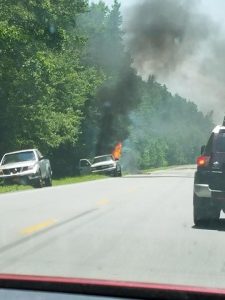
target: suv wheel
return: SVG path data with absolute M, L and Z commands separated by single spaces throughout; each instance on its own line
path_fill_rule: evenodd
M 36 188 L 42 188 L 43 187 L 43 183 L 41 173 L 39 170 L 38 177 L 35 181 L 34 184 L 35 189 Z
M 119 170 L 116 169 L 114 172 L 113 176 L 116 177 L 121 177 L 122 175 L 121 169 Z
M 117 173 L 117 176 L 120 177 L 122 176 L 122 171 L 120 169 Z
M 214 204 L 211 198 L 206 198 L 198 197 L 198 196 L 194 194 L 193 203 L 193 213 L 194 223 L 195 225 L 199 225 L 204 222 L 216 221 L 219 220 L 221 208 L 218 206 Z
M 45 180 L 45 185 L 49 187 L 50 186 L 52 186 L 52 178 L 50 170 L 48 173 L 48 176 Z

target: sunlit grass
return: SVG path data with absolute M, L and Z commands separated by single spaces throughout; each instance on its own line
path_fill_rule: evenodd
M 89 181 L 102 179 L 107 178 L 107 176 L 101 175 L 86 175 L 82 176 L 69 177 L 58 179 L 53 179 L 52 183 L 54 187 L 55 186 L 71 184 L 79 183 Z M 27 185 L 6 185 L 0 184 L 0 193 L 5 193 L 18 191 L 22 191 L 31 189 L 35 189 L 31 186 Z
M 175 166 L 163 166 L 161 167 L 154 167 L 146 169 L 143 170 L 143 173 L 147 173 L 157 171 L 169 169 Z
M 148 173 L 156 171 L 171 169 L 176 168 L 183 168 L 181 167 L 188 168 L 186 167 L 191 168 L 189 167 L 194 168 L 195 168 L 195 165 L 191 164 L 187 164 L 183 165 L 171 165 L 158 167 L 145 169 L 144 168 L 143 173 Z
M 18 191 L 22 191 L 30 189 L 34 189 L 33 188 L 32 186 L 24 185 L 1 185 L 0 188 L 0 193 L 4 193 Z
M 54 179 L 53 182 L 53 186 L 62 185 L 78 183 L 82 182 L 89 181 L 97 180 L 107 178 L 107 176 L 101 175 L 85 175 L 83 176 L 69 177 L 58 179 Z

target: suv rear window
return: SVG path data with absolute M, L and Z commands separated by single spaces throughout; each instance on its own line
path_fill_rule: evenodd
M 207 155 L 211 155 L 212 151 L 213 144 L 214 134 L 215 133 L 212 133 L 206 146 L 205 150 L 205 154 Z
M 220 131 L 216 139 L 215 146 L 216 153 L 217 152 L 225 152 L 225 131 L 223 130 L 224 131 Z

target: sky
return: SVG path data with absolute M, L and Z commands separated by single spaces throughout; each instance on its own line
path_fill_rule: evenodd
M 155 58 L 151 57 L 150 53 L 154 49 L 149 46 L 152 41 L 145 42 L 147 50 L 139 53 L 134 64 L 138 72 L 144 79 L 148 77 L 149 73 L 156 75 L 157 81 L 166 85 L 172 94 L 177 94 L 189 100 L 194 102 L 198 105 L 199 109 L 206 113 L 212 110 L 214 111 L 214 122 L 221 122 L 225 113 L 225 24 L 225 0 L 182 0 L 188 4 L 195 3 L 194 10 L 199 10 L 200 15 L 208 16 L 212 21 L 205 23 L 209 26 L 219 28 L 218 31 L 213 32 L 214 29 L 207 28 L 211 32 L 205 40 L 200 38 L 200 42 L 197 41 L 197 45 L 193 55 L 187 55 L 183 61 L 175 66 L 173 72 L 166 73 L 161 70 L 157 73 L 158 69 L 151 68 Z M 121 11 L 123 16 L 125 28 L 129 19 L 130 9 L 138 4 L 140 6 L 142 2 L 149 4 L 152 0 L 121 0 Z M 195 33 L 195 26 L 193 32 L 190 31 L 183 46 L 190 45 L 190 40 Z M 104 0 L 105 4 L 112 5 L 114 0 Z M 147 56 L 146 62 L 140 64 L 140 59 L 140 58 Z M 135 24 L 135 20 L 131 20 L 128 27 L 128 32 L 134 22 Z M 140 38 L 136 38 L 132 43 L 139 42 Z M 165 49 L 159 49 L 165 56 Z M 168 55 L 168 61 L 174 57 Z M 92 0 L 89 2 L 100 2 L 97 0 Z M 149 10 L 147 16 L 150 16 L 151 10 Z M 158 64 L 159 67 L 160 57 L 158 57 Z M 193 17 L 193 8 L 191 13 Z M 199 28 L 200 31 L 205 29 Z M 150 52 L 147 53 L 149 47 Z M 135 52 L 134 54 L 134 62 L 135 60 Z M 168 54 L 166 52 L 166 60 Z M 131 35 L 134 33 L 130 31 Z M 193 22 L 189 20 L 189 23 Z M 182 48 L 182 40 L 181 45 Z

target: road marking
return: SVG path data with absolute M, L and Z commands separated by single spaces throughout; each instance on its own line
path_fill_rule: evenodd
M 98 201 L 97 204 L 99 206 L 101 206 L 109 204 L 110 201 L 107 199 L 102 199 Z
M 131 188 L 127 191 L 130 193 L 132 193 L 138 190 L 137 189 L 135 186 L 134 188 Z
M 38 224 L 33 225 L 25 228 L 21 230 L 21 234 L 26 235 L 34 233 L 43 229 L 47 227 L 51 226 L 56 223 L 56 220 L 52 219 L 48 219 L 50 220 L 47 220 Z

